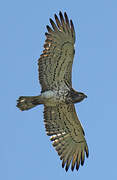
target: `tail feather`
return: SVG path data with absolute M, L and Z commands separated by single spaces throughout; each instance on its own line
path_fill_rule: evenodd
M 39 96 L 20 96 L 18 100 L 17 101 L 17 106 L 20 110 L 25 111 L 23 110 L 28 110 L 40 104 L 42 104 L 41 97 Z

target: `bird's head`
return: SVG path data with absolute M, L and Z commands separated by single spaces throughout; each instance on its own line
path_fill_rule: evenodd
M 88 98 L 86 97 L 88 96 L 83 93 L 82 92 L 78 92 L 78 96 L 80 101 L 79 102 L 83 100 L 84 98 Z
M 73 103 L 77 103 L 80 102 L 85 98 L 87 98 L 87 94 L 86 96 L 85 94 L 81 92 L 77 92 L 73 94 L 72 95 L 72 99 Z

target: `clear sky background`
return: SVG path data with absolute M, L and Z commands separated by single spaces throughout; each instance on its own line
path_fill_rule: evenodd
M 54 179 L 58 180 L 62 179 L 67 180 L 80 180 L 87 179 L 92 180 L 107 179 L 105 180 L 117 179 L 117 1 L 111 0 L 76 0 L 72 1 L 66 0 L 57 0 L 43 1 L 35 0 L 31 1 L 27 0 L 13 0 L 7 1 L 5 0 L 0 2 L 0 180 L 50 180 Z M 16 99 L 21 95 L 36 95 L 40 93 L 40 85 L 38 82 L 38 70 L 37 61 L 42 51 L 45 38 L 46 26 L 49 22 L 49 17 L 53 18 L 54 14 L 60 11 L 67 11 L 68 17 L 72 19 L 75 27 L 76 35 L 76 50 L 73 68 L 73 86 L 77 91 L 82 91 L 88 95 L 88 98 L 81 103 L 76 105 L 76 110 L 84 128 L 89 149 L 89 158 L 85 160 L 84 166 L 80 168 L 77 173 L 76 169 L 73 173 L 70 169 L 67 173 L 61 166 L 61 162 L 49 139 L 46 135 L 43 120 L 43 106 L 39 106 L 29 111 L 23 112 L 16 108 Z

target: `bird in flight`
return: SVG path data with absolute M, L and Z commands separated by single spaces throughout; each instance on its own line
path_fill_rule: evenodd
M 39 79 L 42 89 L 40 95 L 36 96 L 20 96 L 17 102 L 17 106 L 20 110 L 25 111 L 23 110 L 28 110 L 38 105 L 43 104 L 44 106 L 44 121 L 47 135 L 52 137 L 49 138 L 53 143 L 53 145 L 58 153 L 62 162 L 62 166 L 67 172 L 70 165 L 73 172 L 74 168 L 78 171 L 80 163 L 82 165 L 84 164 L 85 154 L 88 158 L 89 153 L 87 144 L 85 138 L 85 134 L 81 124 L 76 113 L 74 104 L 80 102 L 87 97 L 84 93 L 75 91 L 72 87 L 72 66 L 75 52 L 74 48 L 75 40 L 75 33 L 74 26 L 72 20 L 69 21 L 68 17 L 65 11 L 64 16 L 60 10 L 59 14 L 59 18 L 55 13 L 55 22 L 50 18 L 51 27 L 47 25 L 47 31 L 49 31 L 45 33 L 46 38 L 43 52 L 40 56 L 38 61 Z

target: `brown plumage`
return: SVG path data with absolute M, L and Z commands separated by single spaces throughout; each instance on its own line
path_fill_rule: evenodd
M 72 172 L 76 166 L 76 170 L 78 170 L 80 165 L 84 165 L 85 153 L 88 158 L 89 153 L 87 144 L 84 135 L 85 137 L 84 131 L 78 118 L 76 113 L 74 104 L 81 101 L 88 96 L 83 93 L 75 91 L 72 87 L 72 67 L 74 55 L 75 32 L 74 27 L 72 20 L 69 20 L 67 15 L 65 11 L 64 16 L 60 11 L 59 15 L 60 19 L 55 13 L 55 22 L 50 18 L 51 27 L 46 25 L 48 32 L 45 33 L 46 37 L 43 53 L 40 56 L 38 61 L 39 69 L 39 79 L 42 89 L 40 96 L 21 96 L 18 100 L 17 107 L 21 109 L 22 111 L 30 109 L 40 104 L 44 104 L 44 121 L 47 135 L 51 136 L 51 140 L 62 161 L 62 167 L 65 167 L 66 172 L 69 169 L 70 163 Z

